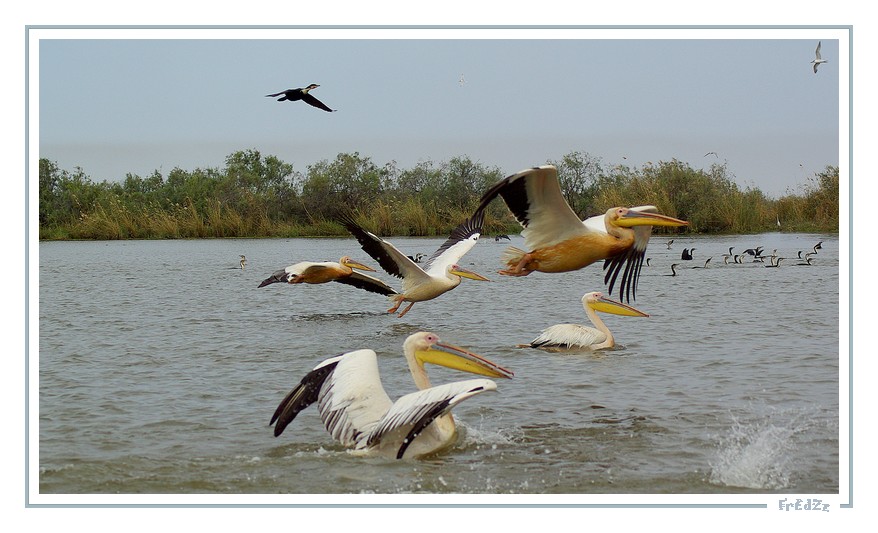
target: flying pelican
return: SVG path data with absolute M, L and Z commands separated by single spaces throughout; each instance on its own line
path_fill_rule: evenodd
M 684 260 L 692 260 L 693 258 L 692 252 L 696 249 L 694 248 L 690 248 L 692 249 L 684 249 L 681 255 L 681 259 Z
M 813 64 L 813 70 L 816 75 L 819 64 L 829 61 L 821 58 L 821 54 L 820 52 L 822 43 L 819 41 L 815 51 L 815 59 L 810 62 Z
M 705 156 L 702 157 L 706 157 L 709 155 L 713 155 L 713 156 L 718 158 L 718 156 L 715 151 L 710 151 L 703 155 Z
M 305 283 L 314 284 L 320 284 L 333 281 L 349 285 L 372 292 L 388 296 L 398 294 L 395 290 L 379 279 L 354 271 L 356 269 L 374 272 L 374 269 L 353 260 L 349 256 L 344 256 L 337 262 L 301 262 L 277 271 L 260 283 L 259 288 L 273 283 L 284 282 L 291 284 Z
M 560 324 L 551 326 L 547 328 L 529 344 L 519 346 L 530 347 L 558 351 L 569 349 L 585 349 L 598 350 L 615 346 L 613 335 L 597 314 L 597 311 L 625 316 L 649 317 L 649 315 L 632 307 L 605 297 L 601 292 L 588 292 L 582 298 L 582 304 L 588 317 L 595 328 L 588 327 L 576 324 Z
M 495 378 L 511 378 L 513 373 L 465 349 L 442 343 L 436 333 L 420 332 L 409 336 L 403 344 L 404 354 L 414 381 L 420 391 L 402 396 L 393 403 L 382 387 L 375 351 L 367 349 L 356 350 L 324 360 L 305 376 L 297 386 L 290 391 L 276 409 L 269 425 L 275 424 L 274 435 L 279 437 L 300 411 L 317 401 L 322 423 L 335 440 L 363 454 L 374 454 L 402 458 L 420 457 L 438 452 L 455 443 L 456 429 L 450 410 L 462 401 L 482 392 L 497 390 L 497 384 L 489 379 L 473 379 L 432 386 L 423 365 L 428 363 Z
M 403 316 L 411 309 L 415 302 L 430 300 L 458 286 L 462 277 L 482 281 L 490 281 L 483 276 L 461 267 L 457 263 L 477 242 L 481 232 L 484 214 L 479 212 L 454 229 L 449 237 L 426 262 L 423 269 L 388 242 L 362 228 L 350 218 L 343 217 L 340 221 L 359 242 L 363 250 L 376 260 L 387 273 L 403 279 L 403 292 L 391 295 L 394 305 L 387 311 L 394 314 L 403 302 L 411 302 L 398 316 Z
M 499 241 L 504 239 L 507 240 L 511 240 L 508 235 L 502 234 L 500 235 L 496 235 L 495 238 L 495 242 L 499 242 Z
M 302 88 L 290 89 L 272 94 L 266 95 L 266 97 L 273 97 L 282 96 L 276 101 L 297 101 L 301 100 L 310 105 L 329 112 L 335 111 L 324 104 L 315 97 L 308 93 L 321 85 L 311 83 L 308 87 Z
M 652 226 L 685 226 L 687 222 L 659 214 L 654 206 L 616 207 L 609 209 L 605 214 L 581 221 L 562 196 L 555 166 L 546 165 L 529 169 L 507 177 L 493 186 L 482 197 L 477 211 L 481 213 L 496 196 L 501 196 L 523 229 L 522 233 L 529 252 L 513 247 L 506 248 L 502 260 L 508 267 L 498 272 L 503 275 L 525 276 L 534 271 L 550 273 L 576 271 L 604 258 L 605 281 L 611 293 L 619 272 L 624 269 L 620 285 L 620 297 L 623 292 L 628 300 L 635 291 Z

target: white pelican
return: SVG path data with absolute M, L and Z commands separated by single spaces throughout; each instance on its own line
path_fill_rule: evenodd
M 330 112 L 335 111 L 324 104 L 309 92 L 321 85 L 311 83 L 308 87 L 303 88 L 289 89 L 277 93 L 266 95 L 266 97 L 275 97 L 282 96 L 276 101 L 303 101 L 314 107 Z
M 260 283 L 259 288 L 273 283 L 284 282 L 291 284 L 305 283 L 312 284 L 319 284 L 333 281 L 353 286 L 358 288 L 388 296 L 398 293 L 394 289 L 379 279 L 354 271 L 356 269 L 374 272 L 374 269 L 353 260 L 349 256 L 344 256 L 337 262 L 301 262 L 277 271 Z
M 415 302 L 430 300 L 458 286 L 462 277 L 483 281 L 490 281 L 483 276 L 461 267 L 457 263 L 477 242 L 482 230 L 483 213 L 479 212 L 454 229 L 449 237 L 425 263 L 423 269 L 391 244 L 361 227 L 350 218 L 343 217 L 339 220 L 359 242 L 363 250 L 376 260 L 387 273 L 402 279 L 402 293 L 390 295 L 394 305 L 387 311 L 394 314 L 404 302 L 411 302 L 398 316 L 403 316 L 411 309 Z
M 582 297 L 583 306 L 588 317 L 592 323 L 597 329 L 576 324 L 560 324 L 552 326 L 546 329 L 528 345 L 522 345 L 553 351 L 576 349 L 586 349 L 597 350 L 615 346 L 614 337 L 608 328 L 598 316 L 597 311 L 625 316 L 649 317 L 649 315 L 632 307 L 605 297 L 599 292 L 589 292 Z
M 821 58 L 821 52 L 820 54 L 821 47 L 821 43 L 819 40 L 817 47 L 815 51 L 815 59 L 810 62 L 813 64 L 813 70 L 816 75 L 819 64 L 829 61 Z
M 402 458 L 420 457 L 438 452 L 454 443 L 456 436 L 456 427 L 450 411 L 458 403 L 481 392 L 497 390 L 496 384 L 491 379 L 473 379 L 432 387 L 423 364 L 430 363 L 494 378 L 511 378 L 513 373 L 464 349 L 441 343 L 437 334 L 420 332 L 408 337 L 404 343 L 404 353 L 415 384 L 421 390 L 402 396 L 393 403 L 382 387 L 375 352 L 366 348 L 327 359 L 318 365 L 285 397 L 276 410 L 269 425 L 275 424 L 274 435 L 279 436 L 298 413 L 316 401 L 325 427 L 332 437 L 347 447 L 366 453 Z
M 688 222 L 658 214 L 655 206 L 625 207 L 610 208 L 605 214 L 581 221 L 564 199 L 559 185 L 556 168 L 550 164 L 522 171 L 503 179 L 486 192 L 481 199 L 479 211 L 483 210 L 498 195 L 502 197 L 512 213 L 523 228 L 522 235 L 531 252 L 512 247 L 506 249 L 502 259 L 508 266 L 500 274 L 514 276 L 524 276 L 536 271 L 553 273 L 578 270 L 604 258 L 605 281 L 611 293 L 618 274 L 624 268 L 620 286 L 620 295 L 624 292 L 629 300 L 636 285 L 652 226 L 685 226 Z

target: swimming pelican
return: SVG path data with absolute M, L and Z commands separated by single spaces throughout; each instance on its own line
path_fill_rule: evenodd
M 291 284 L 305 283 L 312 284 L 320 284 L 332 281 L 349 285 L 372 292 L 388 296 L 397 294 L 397 291 L 379 279 L 357 272 L 353 269 L 375 272 L 374 269 L 353 260 L 349 256 L 344 256 L 337 262 L 301 262 L 277 271 L 260 283 L 259 288 L 273 283 L 284 282 Z
M 652 226 L 685 226 L 688 222 L 658 214 L 655 206 L 625 207 L 610 208 L 605 214 L 581 221 L 562 196 L 555 166 L 546 165 L 525 170 L 507 177 L 493 186 L 482 196 L 478 210 L 481 213 L 496 196 L 500 195 L 523 228 L 522 235 L 530 252 L 508 246 L 503 255 L 503 261 L 507 266 L 499 274 L 513 276 L 525 276 L 534 271 L 550 273 L 576 271 L 604 258 L 605 281 L 611 293 L 618 275 L 624 266 L 619 292 L 629 300 L 635 290 Z
M 375 454 L 400 458 L 420 457 L 438 452 L 455 443 L 456 429 L 450 410 L 462 401 L 482 392 L 496 390 L 496 383 L 489 379 L 473 379 L 432 386 L 423 365 L 428 363 L 495 378 L 511 378 L 513 373 L 465 349 L 442 343 L 436 333 L 420 332 L 409 336 L 403 344 L 405 357 L 413 379 L 419 391 L 403 396 L 393 403 L 382 387 L 375 351 L 367 349 L 357 350 L 324 360 L 305 376 L 297 386 L 290 391 L 276 409 L 269 425 L 275 424 L 274 435 L 279 437 L 300 411 L 317 401 L 322 423 L 335 440 L 363 454 Z
M 315 97 L 310 94 L 310 91 L 320 86 L 320 85 L 311 83 L 308 87 L 302 88 L 290 89 L 272 94 L 266 95 L 266 97 L 275 97 L 284 95 L 276 101 L 296 101 L 301 100 L 310 105 L 329 112 L 335 111 L 324 104 Z
M 403 279 L 403 292 L 391 295 L 394 305 L 387 311 L 394 314 L 403 302 L 411 302 L 398 316 L 402 317 L 411 309 L 415 302 L 430 300 L 458 286 L 462 277 L 482 281 L 490 281 L 481 275 L 459 266 L 457 262 L 476 244 L 482 230 L 483 213 L 479 212 L 454 229 L 449 237 L 426 262 L 423 269 L 388 242 L 362 228 L 350 218 L 343 217 L 340 221 L 359 242 L 363 250 L 376 260 L 387 273 Z
M 810 62 L 813 64 L 813 70 L 816 75 L 819 64 L 829 61 L 821 58 L 821 54 L 820 52 L 822 43 L 819 40 L 817 47 L 815 51 L 815 59 Z
M 597 311 L 625 316 L 649 317 L 649 315 L 632 307 L 605 297 L 601 292 L 589 292 L 582 297 L 582 303 L 588 317 L 595 328 L 574 324 L 557 324 L 546 329 L 529 344 L 519 346 L 559 351 L 567 349 L 586 349 L 597 350 L 615 346 L 613 335 L 597 314 Z

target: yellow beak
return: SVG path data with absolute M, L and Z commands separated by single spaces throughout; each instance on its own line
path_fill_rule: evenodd
M 616 220 L 616 225 L 623 227 L 646 226 L 644 225 L 655 226 L 663 226 L 667 227 L 684 226 L 688 225 L 688 222 L 671 217 L 655 213 L 636 211 L 630 208 L 626 214 Z
M 422 363 L 429 363 L 475 374 L 498 378 L 512 378 L 514 373 L 484 358 L 466 350 L 455 346 L 435 342 L 429 349 L 415 351 L 415 357 Z
M 589 304 L 592 309 L 601 312 L 625 316 L 648 317 L 648 314 L 628 305 L 610 299 L 605 297 L 601 297 L 596 301 Z
M 366 271 L 375 272 L 375 269 L 372 268 L 355 261 L 350 260 L 345 262 L 345 266 L 353 269 L 357 269 Z
M 458 276 L 470 279 L 482 281 L 490 281 L 489 279 L 481 275 L 469 270 L 462 268 L 457 265 L 453 265 L 449 272 Z

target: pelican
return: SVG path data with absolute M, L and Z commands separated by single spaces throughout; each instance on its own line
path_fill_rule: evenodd
M 502 234 L 495 236 L 495 242 L 499 242 L 499 241 L 504 239 L 507 240 L 511 240 L 508 235 Z
M 280 436 L 299 412 L 316 402 L 325 428 L 341 444 L 363 454 L 390 456 L 398 459 L 420 457 L 441 451 L 455 442 L 457 431 L 450 410 L 464 400 L 482 392 L 497 390 L 497 384 L 489 379 L 473 379 L 432 386 L 424 367 L 426 362 L 493 378 L 512 378 L 512 372 L 462 348 L 442 343 L 436 333 L 420 332 L 408 337 L 403 345 L 405 357 L 418 392 L 407 394 L 392 402 L 382 387 L 375 351 L 367 349 L 356 350 L 324 360 L 305 376 L 297 386 L 290 391 L 276 409 L 269 425 L 274 425 L 274 437 Z
M 733 247 L 729 247 L 729 253 L 727 254 L 721 254 L 724 259 L 724 263 L 728 265 L 728 260 L 733 257 L 733 252 L 731 251 L 735 248 Z
M 829 61 L 821 58 L 821 52 L 820 54 L 821 46 L 821 41 L 819 41 L 815 51 L 815 59 L 810 62 L 813 64 L 813 70 L 816 75 L 819 64 Z
M 478 210 L 480 213 L 497 195 L 501 196 L 523 229 L 522 234 L 529 252 L 508 246 L 502 257 L 508 268 L 498 271 L 502 275 L 525 276 L 534 271 L 550 273 L 576 271 L 604 258 L 605 281 L 611 293 L 619 272 L 624 268 L 620 286 L 620 295 L 624 292 L 628 300 L 635 290 L 652 226 L 685 226 L 688 222 L 658 214 L 655 206 L 617 207 L 609 209 L 605 214 L 581 221 L 565 200 L 561 192 L 556 168 L 550 164 L 525 170 L 507 177 L 493 186 L 482 196 Z
M 803 263 L 797 263 L 797 265 L 802 266 L 811 266 L 812 264 L 812 259 L 809 255 L 805 255 L 807 256 L 803 258 L 805 262 Z
M 372 292 L 388 296 L 397 294 L 397 291 L 379 279 L 354 271 L 356 269 L 374 272 L 374 269 L 353 260 L 349 256 L 344 256 L 337 262 L 301 262 L 277 271 L 260 283 L 259 288 L 273 283 L 284 282 L 291 284 L 305 283 L 312 284 L 320 284 L 333 281 L 349 285 Z
M 476 244 L 480 235 L 483 221 L 483 213 L 479 212 L 455 228 L 449 237 L 426 262 L 423 269 L 388 242 L 362 228 L 350 218 L 342 217 L 341 222 L 358 241 L 364 251 L 374 258 L 387 273 L 403 279 L 403 292 L 391 295 L 394 305 L 387 311 L 394 314 L 404 302 L 411 302 L 398 316 L 401 318 L 411 309 L 415 302 L 430 300 L 458 286 L 462 277 L 482 281 L 490 281 L 483 276 L 459 266 L 457 262 Z
M 308 87 L 302 88 L 290 89 L 272 94 L 266 95 L 266 97 L 273 97 L 282 96 L 276 101 L 297 101 L 301 100 L 314 107 L 330 112 L 335 111 L 324 104 L 315 97 L 310 94 L 310 91 L 320 86 L 320 85 L 311 83 Z
M 546 329 L 528 345 L 520 345 L 524 347 L 530 347 L 558 351 L 569 349 L 585 349 L 598 350 L 615 346 L 613 335 L 597 314 L 597 311 L 625 316 L 649 317 L 649 315 L 632 307 L 605 297 L 601 292 L 588 292 L 582 298 L 582 304 L 588 317 L 595 328 L 574 324 L 560 324 L 552 326 Z

